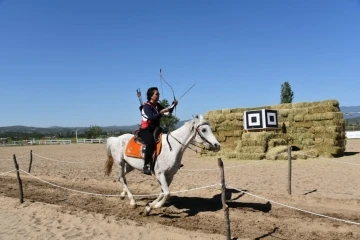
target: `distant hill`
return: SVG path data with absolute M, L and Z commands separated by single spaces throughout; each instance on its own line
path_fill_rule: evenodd
M 17 125 L 13 126 L 0 127 L 0 134 L 11 133 L 28 133 L 28 134 L 36 132 L 36 133 L 45 134 L 60 134 L 58 133 L 64 134 L 71 133 L 77 131 L 79 135 L 80 134 L 84 133 L 88 128 L 89 127 L 66 127 L 54 126 L 46 128 L 36 127 L 32 127 Z M 108 126 L 100 127 L 105 131 L 109 132 L 111 131 L 115 132 L 119 131 L 126 132 L 131 132 L 138 129 L 139 125 L 137 124 L 135 125 L 119 126 L 113 125 L 115 126 Z M 176 129 L 182 126 L 187 120 L 182 120 L 184 121 L 178 121 L 180 122 L 176 125 Z
M 343 106 L 345 107 L 340 107 L 341 112 L 345 113 L 344 114 L 344 118 L 347 119 L 357 118 L 360 117 L 360 106 Z
M 360 117 L 358 117 L 354 118 L 346 119 L 347 123 L 347 124 L 351 125 L 355 124 L 360 123 Z
M 89 127 L 68 127 L 54 126 L 46 128 L 36 127 L 32 127 L 17 125 L 15 126 L 0 127 L 0 134 L 9 133 L 7 132 L 16 133 L 31 133 L 35 132 L 43 134 L 59 134 L 57 133 L 65 134 L 77 131 L 79 135 L 80 134 L 85 132 Z M 344 113 L 344 118 L 348 120 L 348 123 L 352 124 L 353 123 L 360 122 L 360 106 L 343 106 L 345 107 L 340 107 L 340 111 Z M 101 128 L 107 132 L 112 131 L 116 132 L 119 131 L 126 132 L 130 131 L 131 132 L 139 128 L 138 124 L 134 125 L 120 126 L 112 125 L 114 126 L 105 126 Z M 176 126 L 177 129 L 182 126 L 186 122 L 190 120 L 181 120 Z

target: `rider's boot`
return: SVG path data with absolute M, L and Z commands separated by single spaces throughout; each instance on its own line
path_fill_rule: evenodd
M 145 155 L 144 163 L 143 172 L 143 173 L 147 175 L 151 175 L 150 164 L 150 160 L 148 159 L 149 157 Z
M 143 173 L 147 175 L 151 175 L 150 165 L 148 164 L 144 164 L 143 171 Z

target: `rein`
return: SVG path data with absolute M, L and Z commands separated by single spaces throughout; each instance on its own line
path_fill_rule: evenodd
M 197 126 L 195 130 L 196 131 L 195 135 L 195 137 L 197 133 L 203 141 L 209 143 L 207 144 L 212 145 L 201 133 L 199 130 L 199 127 L 205 125 L 209 125 L 209 124 L 205 122 Z M 172 135 L 171 136 L 171 131 L 168 135 L 167 133 L 167 142 L 169 146 L 170 151 L 172 151 L 172 148 L 170 143 L 168 139 L 169 135 L 170 136 L 176 140 L 179 144 L 185 147 L 185 145 Z M 195 144 L 191 143 L 190 144 L 192 145 L 199 148 L 204 149 L 199 146 Z M 198 153 L 198 151 L 193 149 L 188 146 L 187 146 L 188 148 L 197 153 Z M 191 133 L 194 129 L 194 125 L 191 130 Z

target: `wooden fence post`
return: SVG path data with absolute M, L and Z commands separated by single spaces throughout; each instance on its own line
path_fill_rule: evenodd
M 31 172 L 32 162 L 33 159 L 32 150 L 30 152 L 30 160 L 28 172 L 29 174 Z
M 14 153 L 13 158 L 14 162 L 16 170 L 17 170 L 17 176 L 19 187 L 20 194 L 19 199 L 20 199 L 20 203 L 23 203 L 24 202 L 23 197 L 23 190 L 22 181 L 20 177 L 19 168 L 16 158 L 15 154 Z
M 288 194 L 291 195 L 291 184 L 292 170 L 292 166 L 291 151 L 291 147 L 292 149 L 291 145 L 288 149 Z
M 220 173 L 221 187 L 222 192 L 221 196 L 224 213 L 225 221 L 226 234 L 226 238 L 227 240 L 231 240 L 230 224 L 229 215 L 229 209 L 227 204 L 226 203 L 226 189 L 224 171 L 224 167 L 221 158 L 218 158 L 218 165 L 220 169 Z

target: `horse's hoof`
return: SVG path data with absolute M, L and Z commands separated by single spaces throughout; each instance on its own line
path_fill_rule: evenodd
M 120 196 L 120 200 L 124 200 L 125 198 L 125 196 Z
M 130 206 L 133 210 L 134 209 L 138 206 L 137 205 L 135 202 L 134 204 L 130 204 Z
M 149 216 L 151 209 L 152 208 L 148 205 L 145 207 L 144 216 Z

